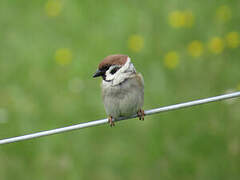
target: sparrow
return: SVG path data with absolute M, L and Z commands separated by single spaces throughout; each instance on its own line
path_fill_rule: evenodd
M 137 114 L 140 120 L 144 120 L 144 112 L 143 108 L 144 98 L 144 83 L 143 76 L 139 73 L 138 73 L 133 65 L 129 56 L 120 54 L 110 55 L 104 58 L 100 63 L 97 70 L 93 76 L 94 77 L 102 77 L 102 81 L 101 86 L 103 103 L 105 108 L 106 113 L 108 116 L 108 120 L 111 127 L 115 125 L 114 120 L 121 117 L 125 117 L 130 116 L 134 114 Z

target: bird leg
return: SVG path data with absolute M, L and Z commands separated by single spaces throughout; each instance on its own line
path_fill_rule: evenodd
M 144 120 L 144 115 L 145 117 L 144 111 L 145 110 L 141 109 L 137 112 L 137 114 L 139 118 L 139 120 Z
M 115 122 L 114 124 L 112 116 L 110 116 L 108 117 L 108 121 L 110 125 L 110 127 L 111 127 L 115 126 Z

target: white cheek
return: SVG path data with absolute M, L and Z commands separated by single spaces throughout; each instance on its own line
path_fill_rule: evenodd
M 110 67 L 108 71 L 106 71 L 106 80 L 111 81 L 113 81 L 113 84 L 117 84 L 122 82 L 125 79 L 129 77 L 129 75 L 135 72 L 136 72 L 136 71 L 132 63 L 131 62 L 130 58 L 128 58 L 128 59 L 124 66 L 121 67 L 116 73 L 112 74 L 110 72 L 112 71 L 112 67 L 111 69 Z
M 110 68 L 107 72 L 106 70 L 106 80 L 113 80 L 115 76 L 116 73 L 114 74 L 109 73 L 111 72 L 111 70 Z

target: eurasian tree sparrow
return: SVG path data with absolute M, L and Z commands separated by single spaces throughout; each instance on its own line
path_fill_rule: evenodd
M 97 70 L 93 77 L 97 77 L 101 76 L 103 80 L 101 85 L 102 91 L 102 97 L 106 113 L 107 113 L 110 126 L 114 126 L 113 118 L 114 120 L 120 117 L 124 117 L 132 115 L 136 113 L 138 114 L 140 120 L 144 120 L 144 110 L 142 109 L 144 101 L 144 82 L 143 78 L 141 74 L 136 72 L 136 70 L 131 62 L 131 58 L 126 55 L 110 55 L 105 58 L 99 65 Z

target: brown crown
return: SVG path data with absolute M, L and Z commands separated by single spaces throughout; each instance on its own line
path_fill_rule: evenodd
M 99 69 L 103 69 L 105 67 L 113 65 L 123 65 L 127 62 L 128 56 L 126 55 L 116 54 L 118 55 L 110 55 L 104 58 L 104 60 L 100 63 L 98 67 Z

